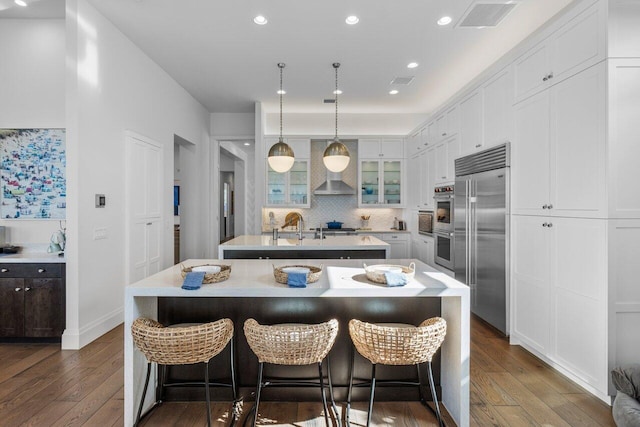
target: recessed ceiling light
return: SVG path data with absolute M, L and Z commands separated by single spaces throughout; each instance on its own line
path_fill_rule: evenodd
M 245 141 L 244 146 L 249 146 L 252 144 L 248 142 L 246 142 Z
M 443 26 L 450 24 L 452 22 L 452 18 L 448 16 L 442 16 L 437 22 L 438 25 Z
M 253 19 L 254 23 L 258 24 L 259 25 L 263 25 L 267 24 L 268 21 L 265 16 L 259 15 Z
M 338 89 L 339 90 L 335 90 L 334 89 L 333 94 L 341 95 L 343 93 L 342 91 Z
M 23 0 L 14 0 L 15 4 L 20 5 L 18 6 L 26 7 L 27 5 L 27 3 Z
M 359 22 L 359 18 L 357 16 L 353 15 L 349 16 L 348 16 L 345 21 L 348 25 L 354 25 L 358 23 Z
M 284 90 L 278 90 L 277 93 L 278 95 L 282 95 L 286 94 L 286 91 Z
M 389 91 L 390 96 L 391 95 L 395 95 L 399 93 L 399 91 L 394 89 L 394 90 Z
M 408 64 L 407 67 L 408 68 L 412 69 L 418 67 L 419 64 L 416 62 L 412 62 Z

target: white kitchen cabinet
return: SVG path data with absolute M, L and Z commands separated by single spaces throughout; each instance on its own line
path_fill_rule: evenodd
M 515 112 L 515 143 L 512 147 L 513 205 L 514 213 L 562 216 L 595 217 L 604 215 L 606 210 L 605 188 L 606 184 L 606 63 L 600 63 L 516 105 Z
M 423 140 L 423 145 L 427 147 L 434 144 L 439 140 L 438 133 L 437 124 L 435 120 L 427 124 L 425 137 Z
M 420 154 L 420 208 L 428 210 L 434 210 L 434 201 L 433 199 L 434 193 L 436 166 L 436 155 L 435 148 L 431 148 Z
M 405 157 L 408 158 L 413 155 L 419 153 L 423 148 L 421 143 L 420 136 L 420 130 L 408 136 L 405 146 Z
M 407 164 L 407 177 L 411 177 L 407 181 L 406 187 L 407 195 L 407 207 L 413 209 L 417 209 L 421 208 L 421 200 L 420 196 L 422 181 L 420 178 L 422 173 L 420 161 L 421 159 L 421 154 L 419 153 L 410 157 Z
M 606 354 L 607 350 L 606 326 L 607 286 L 607 255 L 606 222 L 602 220 L 514 215 L 512 233 L 512 303 L 513 327 L 511 339 L 522 342 L 543 356 L 555 362 L 596 389 L 606 390 L 607 378 Z
M 410 249 L 409 244 L 410 235 L 407 233 L 381 233 L 381 239 L 390 245 L 390 258 L 397 259 L 404 259 L 409 258 L 409 253 Z
M 434 182 L 436 185 L 455 181 L 455 160 L 460 154 L 459 138 L 454 136 L 436 146 L 435 151 L 435 177 Z
M 386 139 L 360 139 L 358 142 L 358 158 L 361 159 L 388 158 L 397 158 L 402 157 L 401 153 L 403 153 L 404 147 L 402 138 L 388 138 Z
M 515 102 L 519 102 L 597 63 L 605 58 L 606 48 L 606 2 L 598 2 L 570 20 L 546 39 L 523 54 L 514 62 L 515 84 Z
M 458 105 L 454 105 L 454 106 L 447 108 L 444 113 L 435 119 L 437 138 L 439 140 L 443 140 L 448 138 L 458 133 L 459 128 L 460 114 L 459 110 Z
M 466 155 L 483 148 L 483 94 L 481 90 L 477 89 L 460 102 L 460 138 L 461 152 Z
M 401 207 L 404 205 L 403 192 L 403 186 L 404 182 L 403 173 L 403 160 L 399 159 L 395 160 L 390 160 L 364 159 L 359 161 L 359 179 L 358 186 L 361 190 L 358 197 L 358 205 L 361 207 Z
M 482 86 L 483 94 L 483 117 L 484 123 L 483 128 L 484 136 L 482 142 L 485 150 L 486 149 L 512 140 L 513 106 L 513 87 L 509 68 L 506 68 L 495 75 L 487 82 Z
M 432 237 L 420 235 L 415 238 L 411 238 L 411 257 L 418 259 L 423 262 L 431 266 L 435 265 L 434 264 L 434 241 Z

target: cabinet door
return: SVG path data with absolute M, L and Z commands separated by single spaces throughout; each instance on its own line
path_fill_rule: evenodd
M 460 124 L 460 111 L 457 105 L 447 110 L 446 115 L 446 121 L 447 127 L 445 133 L 446 133 L 445 137 L 449 137 L 458 133 Z
M 519 102 L 547 87 L 549 83 L 548 77 L 551 73 L 549 62 L 549 48 L 545 40 L 528 51 L 516 60 L 514 64 L 515 94 L 515 103 Z
M 420 207 L 421 176 L 422 172 L 420 166 L 420 154 L 412 156 L 409 160 L 406 173 L 407 179 L 406 183 L 407 199 L 407 207 L 416 209 Z
M 267 163 L 267 204 L 272 206 L 283 205 L 287 205 L 287 173 L 280 173 L 273 170 Z
M 420 150 L 424 149 L 428 147 L 430 143 L 429 128 L 427 125 L 426 127 L 422 128 L 420 132 L 419 142 L 420 148 Z
M 550 126 L 549 109 L 549 91 L 544 91 L 517 105 L 515 109 L 515 140 L 512 146 L 512 205 L 515 214 L 547 214 L 546 206 L 549 202 L 549 130 Z
M 548 232 L 552 238 L 550 255 L 551 263 L 551 315 L 551 342 L 549 352 L 552 358 L 579 377 L 600 390 L 607 390 L 607 312 L 607 225 L 605 221 L 595 219 L 549 218 Z
M 435 170 L 436 166 L 436 160 L 435 149 L 428 149 L 421 157 L 421 181 L 422 185 L 421 190 L 421 205 L 426 209 L 433 209 L 434 205 L 434 199 L 433 201 L 436 172 Z
M 308 160 L 296 160 L 294 164 L 289 172 L 287 173 L 289 182 L 288 189 L 289 195 L 288 193 L 289 204 L 294 205 L 308 205 L 309 201 L 308 195 L 309 191 L 309 164 Z
M 482 92 L 478 90 L 464 100 L 460 104 L 460 133 L 461 149 L 463 154 L 468 154 L 481 148 L 483 144 L 482 117 L 483 117 L 482 110 Z
M 296 159 L 303 158 L 307 159 L 310 158 L 310 139 L 298 139 L 290 138 L 285 141 L 294 151 L 294 155 Z
M 24 279 L 12 278 L 2 278 L 0 281 L 0 337 L 17 337 L 24 336 Z
M 447 148 L 446 171 L 446 181 L 449 182 L 455 181 L 455 161 L 460 155 L 460 142 L 458 137 L 454 136 L 447 141 Z
M 380 151 L 380 139 L 359 139 L 358 142 L 358 157 L 362 159 L 374 159 L 379 157 Z
M 387 158 L 399 158 L 403 152 L 403 139 L 383 139 L 380 143 L 380 157 Z
M 29 337 L 58 337 L 62 335 L 64 327 L 64 309 L 62 279 L 25 279 L 25 287 L 24 300 L 25 304 L 24 327 L 24 336 Z
M 437 131 L 437 122 L 433 121 L 427 125 L 427 138 L 425 142 L 427 142 L 427 145 L 431 145 L 435 143 L 439 140 Z
M 447 119 L 446 114 L 443 114 L 438 117 L 435 120 L 436 127 L 437 131 L 436 132 L 436 136 L 438 140 L 441 140 L 445 138 L 447 134 Z
M 512 300 L 513 334 L 545 355 L 549 346 L 550 324 L 549 317 L 551 313 L 549 308 L 550 296 L 550 263 L 549 246 L 551 239 L 550 229 L 542 225 L 548 223 L 547 217 L 525 216 L 513 215 L 512 220 L 513 225 L 511 238 L 512 244 Z
M 381 203 L 387 204 L 400 205 L 403 203 L 402 194 L 402 160 L 386 160 L 382 162 L 383 184 L 383 196 Z
M 360 162 L 361 204 L 368 205 L 375 205 L 379 203 L 379 174 L 380 176 L 379 168 L 380 162 L 377 160 L 362 160 Z
M 446 142 L 438 145 L 435 149 L 435 184 L 440 184 L 447 181 L 448 167 L 447 168 L 448 158 L 448 147 Z
M 408 242 L 404 241 L 384 241 L 390 245 L 390 258 L 397 259 L 404 259 L 409 258 L 409 253 Z
M 599 2 L 574 18 L 557 31 L 551 38 L 551 67 L 552 74 L 551 83 L 559 82 L 593 65 L 605 58 L 606 42 L 606 3 Z
M 491 147 L 511 140 L 512 107 L 513 101 L 512 93 L 511 76 L 508 69 L 500 72 L 487 83 L 483 86 L 484 122 L 484 144 L 485 148 Z
M 601 63 L 557 84 L 551 88 L 551 132 L 550 173 L 551 207 L 550 214 L 562 216 L 605 216 L 606 210 L 605 186 L 606 182 L 606 63 Z
M 132 138 L 132 144 L 129 146 L 131 158 L 136 160 L 137 167 L 133 167 L 128 171 L 130 182 L 135 183 L 130 186 L 130 201 L 131 217 L 136 218 L 161 217 L 161 213 L 163 185 L 162 181 L 154 178 L 162 175 L 162 152 L 160 148 L 154 145 Z

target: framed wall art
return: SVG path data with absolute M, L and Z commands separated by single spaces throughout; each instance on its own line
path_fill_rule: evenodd
M 33 129 L 0 129 L 0 218 L 5 219 L 66 219 L 66 165 L 65 128 L 35 128 Z

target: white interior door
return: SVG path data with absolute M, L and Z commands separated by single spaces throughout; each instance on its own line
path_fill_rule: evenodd
M 127 243 L 128 283 L 133 283 L 161 270 L 162 266 L 163 240 L 162 233 L 163 216 L 162 211 L 162 187 L 164 182 L 163 163 L 163 148 L 161 144 L 136 134 L 129 132 L 126 137 L 127 152 L 126 183 L 127 204 L 126 208 L 127 216 Z

